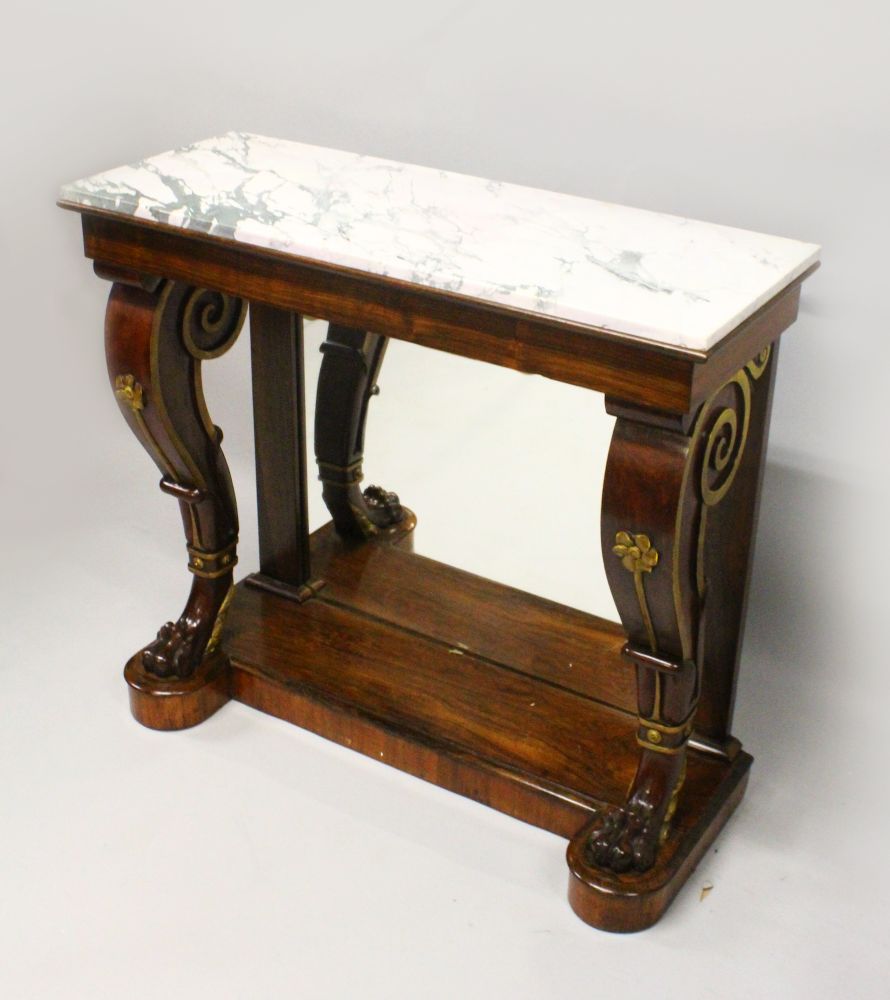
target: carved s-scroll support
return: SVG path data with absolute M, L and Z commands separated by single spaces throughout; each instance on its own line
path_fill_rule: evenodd
M 705 670 L 713 670 L 719 681 L 708 689 L 708 720 L 715 740 L 726 734 L 713 721 L 728 722 L 729 706 L 717 703 L 735 670 L 754 517 L 768 413 L 771 351 L 768 347 L 715 391 L 689 420 L 670 421 L 620 406 L 603 484 L 602 541 L 607 577 L 629 640 L 625 649 L 637 672 L 639 765 L 626 802 L 608 809 L 591 826 L 586 852 L 588 863 L 615 871 L 646 870 L 655 862 L 659 845 L 667 838 L 685 774 L 687 746 L 704 688 Z M 714 651 L 733 662 L 715 662 Z
M 161 489 L 179 501 L 187 541 L 188 567 L 194 578 L 190 594 L 180 619 L 165 624 L 141 654 L 142 669 L 156 677 L 189 677 L 216 648 L 232 588 L 238 535 L 237 509 L 230 474 L 221 449 L 222 432 L 211 422 L 202 391 L 201 362 L 223 354 L 238 337 L 246 311 L 242 301 L 222 294 L 165 280 L 146 287 L 117 283 L 112 288 L 106 314 L 106 356 L 111 385 L 126 420 L 161 472 Z
M 376 382 L 387 345 L 387 338 L 331 323 L 326 339 L 321 348 L 323 356 L 318 385 L 315 424 L 315 449 L 324 499 L 339 535 L 349 538 L 366 538 L 402 521 L 405 513 L 396 494 L 375 485 L 361 491 L 365 425 L 369 400 L 378 391 Z

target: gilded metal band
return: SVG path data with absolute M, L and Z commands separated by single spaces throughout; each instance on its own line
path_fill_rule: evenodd
M 347 488 L 359 483 L 363 480 L 362 459 L 359 459 L 349 465 L 343 466 L 318 460 L 319 480 L 326 485 L 343 488 Z
M 658 721 L 640 717 L 639 721 L 640 727 L 650 728 L 658 731 L 663 734 L 676 734 L 692 729 L 692 714 L 681 723 L 676 725 L 667 725 Z
M 360 458 L 345 466 L 321 460 L 317 460 L 317 463 L 320 469 L 323 468 L 343 472 L 349 472 L 358 469 L 360 470 L 364 459 Z
M 206 559 L 215 559 L 224 556 L 225 554 L 233 552 L 237 544 L 237 539 L 219 550 L 213 551 L 204 550 L 187 544 L 188 551 L 192 554 L 200 556 Z
M 667 755 L 677 755 L 682 753 L 686 750 L 687 744 L 685 740 L 679 745 L 674 747 L 665 747 L 644 739 L 637 736 L 637 744 L 642 748 L 657 753 Z
M 327 478 L 323 476 L 319 475 L 318 479 L 326 486 L 342 489 L 349 489 L 354 486 L 359 485 L 365 477 L 361 473 L 357 478 L 347 481 Z
M 187 545 L 189 556 L 188 570 L 195 575 L 207 579 L 215 579 L 231 571 L 238 561 L 236 552 L 237 538 L 232 543 L 224 548 L 215 552 L 209 552 Z
M 188 566 L 189 571 L 194 575 L 209 580 L 217 579 L 231 572 L 237 563 L 237 557 L 234 557 L 228 566 L 211 570 L 204 570 L 197 568 L 191 561 Z
M 641 716 L 638 721 L 637 741 L 640 746 L 653 751 L 666 754 L 676 754 L 682 752 L 685 748 L 692 731 L 695 713 L 698 706 L 696 704 L 684 720 L 677 724 L 667 724 L 655 719 L 648 719 Z M 666 737 L 670 745 L 664 745 Z
M 647 749 L 664 754 L 677 754 L 683 752 L 686 748 L 691 731 L 691 727 L 683 732 L 673 735 L 681 737 L 678 742 L 665 745 L 663 736 L 657 729 L 640 727 L 636 737 L 638 745 Z

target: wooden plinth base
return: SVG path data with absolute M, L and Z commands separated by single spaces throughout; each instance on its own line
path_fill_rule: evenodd
M 733 759 L 691 750 L 686 782 L 672 828 L 654 869 L 642 875 L 613 876 L 585 865 L 582 834 L 601 807 L 623 801 L 638 759 L 633 671 L 619 653 L 626 637 L 619 626 L 421 557 L 401 547 L 380 543 L 344 545 L 327 526 L 312 536 L 312 571 L 325 585 L 303 604 L 245 581 L 238 586 L 223 635 L 221 665 L 189 683 L 152 681 L 152 688 L 127 665 L 133 710 L 138 720 L 155 728 L 179 728 L 200 721 L 231 697 L 412 774 L 570 839 L 570 903 L 582 920 L 605 930 L 637 930 L 653 924 L 666 909 L 742 796 L 751 757 L 737 751 Z
M 691 874 L 743 796 L 752 759 L 747 753 L 740 752 L 722 774 L 716 785 L 701 786 L 684 799 L 682 816 L 679 811 L 671 834 L 654 868 L 643 874 L 616 875 L 592 866 L 585 860 L 584 851 L 588 829 L 587 825 L 571 839 L 567 852 L 569 871 L 569 901 L 576 914 L 584 921 L 600 929 L 615 932 L 641 931 L 657 922 Z
M 182 680 L 174 678 L 165 681 L 145 672 L 141 663 L 141 653 L 137 653 L 126 665 L 124 675 L 129 688 L 130 705 L 133 716 L 143 725 L 149 728 L 168 731 L 189 728 L 203 722 L 230 699 L 230 677 L 228 661 L 224 653 L 218 653 L 206 660 L 192 677 Z

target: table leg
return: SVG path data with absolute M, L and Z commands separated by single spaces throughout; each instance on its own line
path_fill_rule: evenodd
M 333 519 L 336 530 L 344 538 L 369 538 L 397 525 L 399 533 L 410 527 L 405 523 L 407 513 L 396 494 L 372 485 L 362 491 L 364 436 L 369 399 L 379 391 L 376 382 L 388 342 L 386 337 L 331 323 L 322 347 L 323 359 L 318 382 L 315 424 L 315 449 L 324 499 Z M 403 543 L 410 541 L 410 532 Z
M 681 800 L 688 745 L 701 701 L 712 736 L 727 732 L 765 441 L 775 359 L 768 348 L 733 375 L 689 417 L 677 420 L 615 404 L 611 407 L 618 415 L 607 465 L 602 506 L 602 542 L 608 580 L 629 640 L 625 650 L 637 673 L 639 764 L 625 803 L 606 809 L 590 827 L 585 854 L 589 864 L 615 872 L 646 871 L 655 864 L 660 847 L 669 837 L 671 819 Z M 716 752 L 733 753 L 726 739 L 711 746 Z M 704 698 L 708 671 L 716 676 L 707 688 L 707 707 Z
M 143 684 L 151 679 L 192 678 L 215 650 L 232 590 L 238 532 L 237 510 L 231 479 L 221 448 L 222 433 L 210 420 L 202 391 L 201 362 L 221 355 L 234 343 L 244 320 L 245 306 L 239 299 L 172 281 L 152 281 L 142 286 L 119 283 L 113 285 L 106 314 L 106 355 L 111 384 L 125 419 L 163 475 L 159 487 L 180 502 L 193 586 L 179 620 L 162 625 L 155 640 L 134 657 L 127 669 L 137 673 Z

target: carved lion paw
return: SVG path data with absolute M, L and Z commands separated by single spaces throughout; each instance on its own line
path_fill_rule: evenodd
M 364 500 L 375 523 L 379 526 L 398 523 L 403 518 L 403 511 L 397 494 L 386 490 L 379 486 L 371 485 L 363 491 Z
M 647 871 L 654 864 L 659 845 L 662 824 L 657 822 L 654 808 L 648 804 L 633 801 L 623 806 L 611 806 L 602 814 L 591 829 L 585 849 L 586 860 L 593 865 L 620 873 L 633 869 L 639 872 Z
M 175 623 L 169 621 L 161 627 L 155 640 L 142 651 L 142 663 L 145 670 L 155 676 L 185 678 L 192 674 L 202 659 L 203 649 L 199 641 L 199 623 L 184 615 Z

